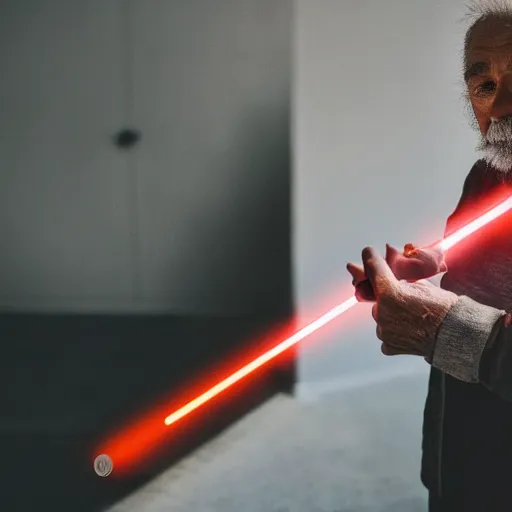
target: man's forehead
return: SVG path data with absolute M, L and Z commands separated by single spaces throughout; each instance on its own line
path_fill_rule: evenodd
M 512 19 L 508 20 L 497 18 L 492 18 L 477 22 L 471 30 L 471 34 L 468 41 L 468 50 L 469 54 L 481 51 L 488 51 L 497 50 L 512 43 Z
M 467 44 L 465 78 L 468 79 L 474 75 L 488 72 L 492 61 L 496 59 L 506 59 L 512 61 L 512 20 L 496 19 L 486 19 L 488 20 L 478 22 L 472 29 Z

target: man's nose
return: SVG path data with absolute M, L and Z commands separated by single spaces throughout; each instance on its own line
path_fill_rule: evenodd
M 505 117 L 512 116 L 512 74 L 507 74 L 503 79 L 499 87 L 492 106 L 490 114 L 490 117 L 498 119 Z

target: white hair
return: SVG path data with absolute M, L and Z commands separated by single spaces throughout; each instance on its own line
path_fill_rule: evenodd
M 472 3 L 467 6 L 467 17 L 470 19 L 477 20 L 482 17 L 497 16 L 508 16 L 512 14 L 512 0 L 473 0 Z

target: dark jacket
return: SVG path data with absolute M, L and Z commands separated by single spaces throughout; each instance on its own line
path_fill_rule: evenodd
M 496 510 L 512 510 L 512 327 L 508 327 L 512 308 L 512 212 L 503 215 L 447 252 L 445 259 L 448 269 L 441 282 L 441 287 L 457 293 L 461 298 L 448 314 L 439 332 L 434 352 L 424 415 L 423 440 L 422 481 L 434 496 L 463 496 L 465 506 L 456 510 L 480 510 L 484 512 Z M 459 203 L 447 222 L 445 235 L 450 234 L 485 208 L 493 206 L 512 193 L 512 186 L 483 161 L 478 161 L 467 176 Z M 499 504 L 501 508 L 490 504 L 490 499 Z

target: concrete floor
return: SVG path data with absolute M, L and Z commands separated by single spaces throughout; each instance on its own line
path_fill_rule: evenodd
M 426 512 L 427 495 L 419 480 L 422 413 L 427 383 L 425 374 L 399 377 L 375 384 L 325 395 L 312 402 L 301 401 L 284 395 L 277 396 L 176 466 L 165 472 L 146 486 L 109 509 L 109 512 L 265 512 Z

